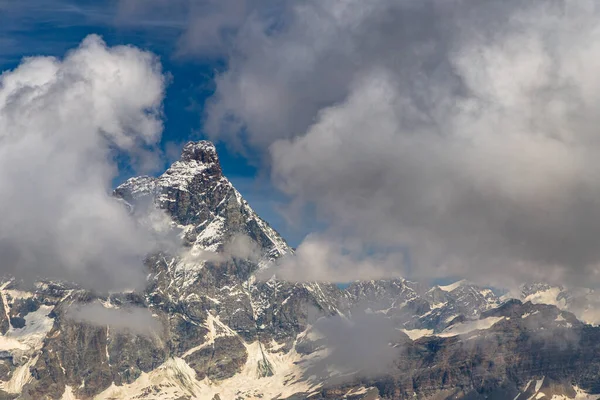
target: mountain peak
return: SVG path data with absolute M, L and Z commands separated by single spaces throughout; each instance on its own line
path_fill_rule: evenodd
M 219 162 L 215 145 L 211 141 L 202 140 L 196 142 L 190 141 L 183 147 L 182 151 L 181 160 L 187 162 L 194 160 L 199 162 L 206 163 L 212 163 L 219 164 Z

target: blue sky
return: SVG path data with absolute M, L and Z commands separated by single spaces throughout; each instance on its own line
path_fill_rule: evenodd
M 124 44 L 134 45 L 153 52 L 160 57 L 164 69 L 171 77 L 164 102 L 165 124 L 161 145 L 165 154 L 171 153 L 187 141 L 203 139 L 202 115 L 204 104 L 214 91 L 214 75 L 224 68 L 223 61 L 217 58 L 205 59 L 177 55 L 177 41 L 186 25 L 180 13 L 160 19 L 141 19 L 126 21 L 119 21 L 116 2 L 110 1 L 33 0 L 20 2 L 0 0 L 0 71 L 10 70 L 17 66 L 23 57 L 40 55 L 63 56 L 66 51 L 75 47 L 88 35 L 93 33 L 101 35 L 109 46 Z M 260 215 L 272 225 L 295 247 L 305 235 L 305 229 L 289 226 L 277 210 L 287 199 L 272 187 L 267 173 L 253 165 L 244 157 L 229 151 L 223 143 L 216 143 L 224 172 Z M 121 175 L 117 178 L 116 184 L 135 173 L 123 165 Z M 165 169 L 168 163 L 165 159 Z

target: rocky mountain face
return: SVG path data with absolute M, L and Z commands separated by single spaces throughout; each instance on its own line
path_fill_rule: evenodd
M 101 296 L 65 283 L 41 282 L 31 289 L 9 279 L 0 286 L 0 391 L 0 399 L 206 399 L 213 400 L 267 398 L 272 399 L 464 399 L 595 398 L 588 394 L 600 392 L 600 328 L 585 323 L 578 311 L 592 311 L 590 292 L 575 292 L 543 286 L 524 286 L 517 299 L 499 298 L 493 291 L 462 280 L 452 285 L 429 287 L 402 279 L 353 283 L 344 289 L 332 284 L 283 282 L 274 278 L 265 281 L 255 278 L 269 263 L 293 254 L 293 250 L 250 206 L 222 173 L 215 147 L 207 141 L 186 144 L 180 159 L 159 177 L 134 177 L 116 189 L 114 195 L 134 214 L 161 210 L 167 218 L 159 222 L 183 240 L 183 252 L 168 248 L 149 255 L 145 263 L 148 273 L 146 290 Z M 96 304 L 108 310 L 128 312 L 146 310 L 156 323 L 146 330 L 102 324 L 74 318 L 70 310 L 76 304 Z

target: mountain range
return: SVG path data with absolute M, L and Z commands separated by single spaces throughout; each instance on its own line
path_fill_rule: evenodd
M 258 216 L 222 172 L 215 146 L 207 141 L 186 143 L 180 158 L 158 177 L 133 177 L 115 189 L 113 196 L 135 215 L 142 216 L 155 209 L 168 216 L 163 226 L 183 241 L 183 252 L 168 246 L 148 255 L 144 265 L 148 272 L 146 289 L 106 295 L 95 293 L 67 282 L 42 281 L 30 286 L 6 277 L 0 288 L 0 392 L 0 399 L 103 399 L 239 400 L 248 399 L 599 399 L 600 394 L 600 331 L 597 313 L 600 297 L 594 290 L 558 287 L 540 283 L 522 285 L 520 292 L 502 295 L 467 281 L 432 287 L 403 279 L 354 282 L 344 288 L 332 283 L 296 283 L 263 276 L 267 266 L 295 252 L 269 224 Z M 99 321 L 104 312 L 116 312 L 125 322 Z M 142 313 L 151 317 L 136 322 L 135 316 Z

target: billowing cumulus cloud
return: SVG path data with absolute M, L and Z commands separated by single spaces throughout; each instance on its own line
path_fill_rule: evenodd
M 44 278 L 74 281 L 88 288 L 100 290 L 114 290 L 139 287 L 144 284 L 143 258 L 156 244 L 151 222 L 143 224 L 130 216 L 125 205 L 111 197 L 112 180 L 117 172 L 115 158 L 117 153 L 126 154 L 135 162 L 146 165 L 153 157 L 145 150 L 156 144 L 162 133 L 161 105 L 166 83 L 159 61 L 154 55 L 129 46 L 107 47 L 100 37 L 91 35 L 62 59 L 47 57 L 25 58 L 17 68 L 0 74 L 0 210 L 0 272 L 29 280 Z
M 366 251 L 358 259 L 363 264 L 379 252 L 397 257 L 395 275 L 409 274 L 419 277 L 468 275 L 471 279 L 506 285 L 525 279 L 597 281 L 600 256 L 600 180 L 594 175 L 598 164 L 598 116 L 600 81 L 596 72 L 600 66 L 600 18 L 597 2 L 469 1 L 409 1 L 311 0 L 291 3 L 280 26 L 273 27 L 267 19 L 249 18 L 239 29 L 226 71 L 217 78 L 217 89 L 207 111 L 207 129 L 213 137 L 268 153 L 275 183 L 300 206 L 312 206 L 320 220 L 329 224 L 328 241 L 317 248 L 317 256 L 327 249 L 341 248 L 340 257 L 349 255 L 344 242 L 358 241 Z M 310 237 L 298 250 L 316 249 Z M 332 279 L 343 281 L 347 275 L 342 267 Z M 357 265 L 343 260 L 349 271 Z

